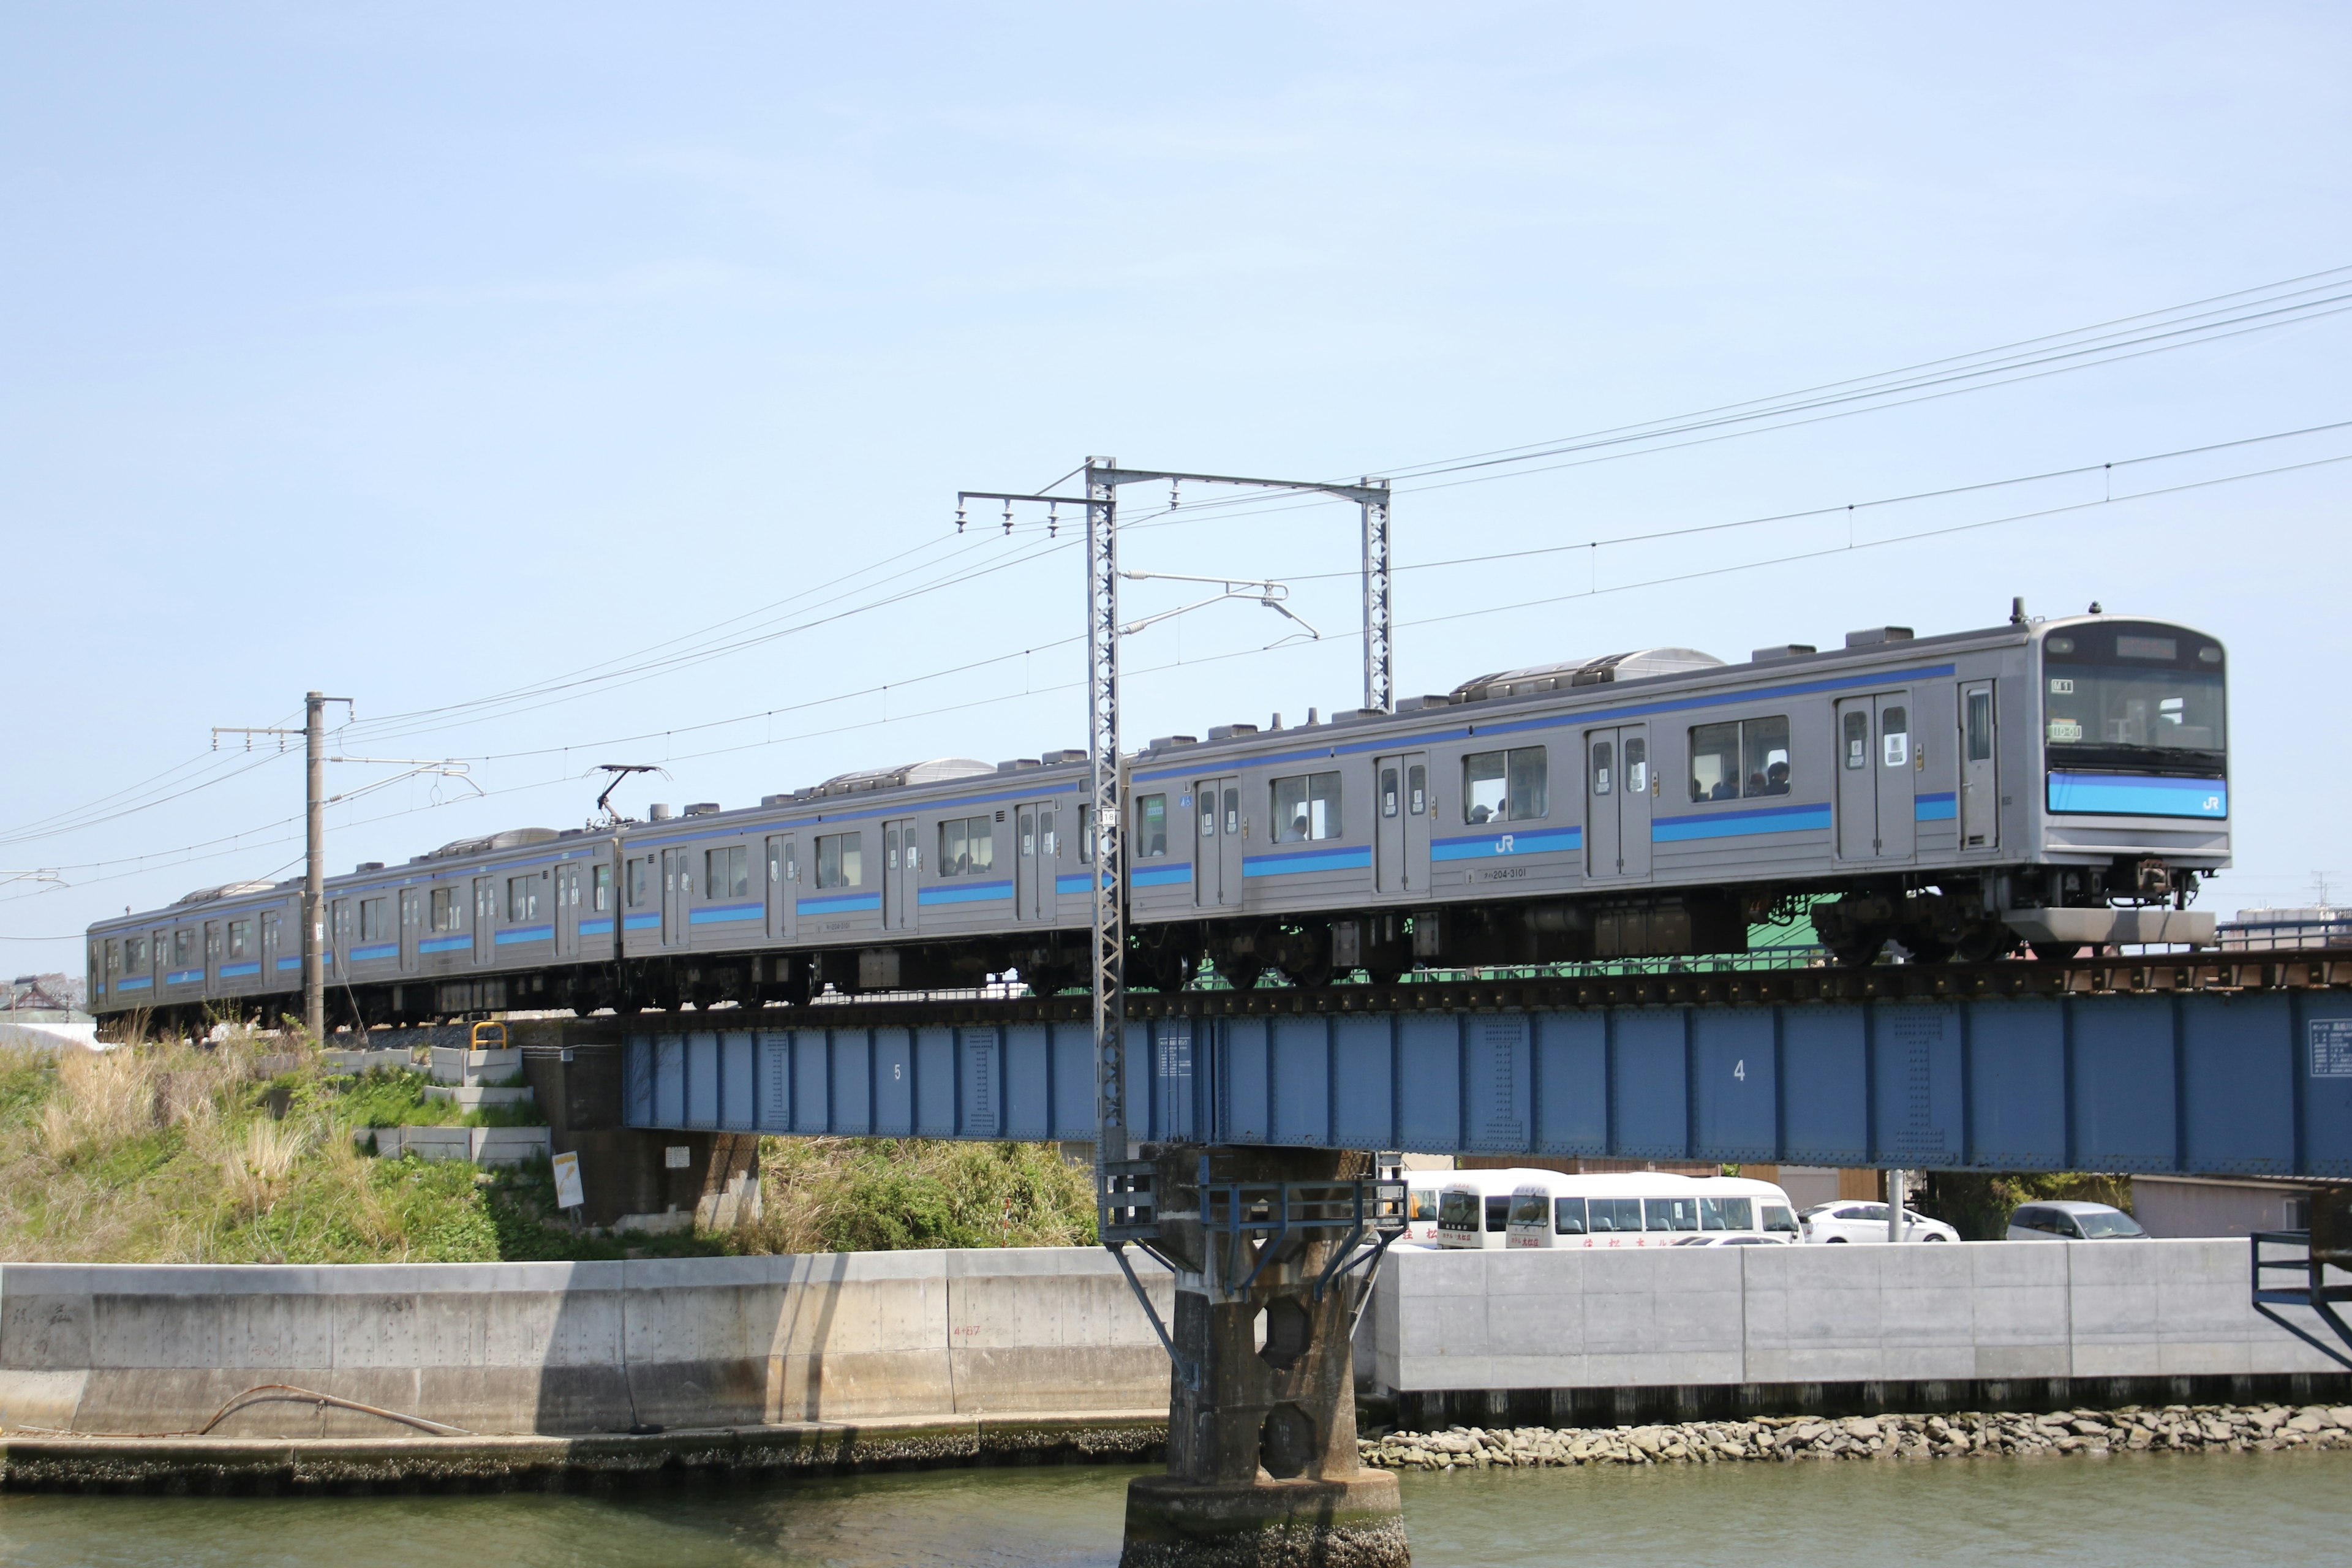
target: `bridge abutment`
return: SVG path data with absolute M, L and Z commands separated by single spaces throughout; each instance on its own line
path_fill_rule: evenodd
M 1201 1173 L 1206 1166 L 1215 1188 L 1232 1183 L 1307 1184 L 1352 1181 L 1370 1173 L 1365 1155 L 1342 1151 L 1180 1146 L 1162 1149 L 1155 1159 L 1160 1250 L 1176 1268 L 1167 1474 L 1135 1479 L 1129 1493 L 1122 1568 L 1397 1568 L 1410 1562 L 1395 1477 L 1358 1465 L 1350 1337 L 1360 1281 L 1326 1270 L 1349 1240 L 1327 1230 L 1294 1231 L 1255 1240 L 1214 1228 L 1227 1215 L 1205 1214 Z

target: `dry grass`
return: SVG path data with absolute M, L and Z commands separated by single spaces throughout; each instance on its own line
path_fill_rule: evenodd
M 1065 1163 L 1052 1144 L 979 1144 L 916 1140 L 762 1140 L 764 1215 L 719 1237 L 595 1238 L 554 1224 L 547 1169 L 492 1176 L 459 1162 L 378 1161 L 355 1150 L 352 1127 L 405 1115 L 415 1085 L 385 1077 L 331 1082 L 313 1065 L 283 1073 L 278 1043 L 234 1033 L 212 1045 L 135 1044 L 103 1054 L 0 1049 L 0 1261 L 220 1262 L 439 1261 L 610 1257 L 650 1245 L 664 1252 L 783 1252 L 1089 1244 L 1094 1231 L 1089 1174 Z
M 284 1072 L 280 1043 L 236 1033 L 208 1047 L 142 1043 L 99 1053 L 0 1050 L 0 1261 L 362 1261 L 501 1257 L 500 1227 L 472 1166 L 373 1161 L 355 1152 L 339 1098 L 315 1066 Z

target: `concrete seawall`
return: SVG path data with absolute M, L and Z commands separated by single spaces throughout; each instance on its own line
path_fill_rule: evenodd
M 2091 1398 L 2107 1402 L 2352 1398 L 2352 1373 L 2256 1314 L 2251 1306 L 2247 1242 L 2231 1239 L 2079 1244 L 2045 1243 L 1489 1252 L 1402 1250 L 1391 1257 L 1357 1342 L 1360 1381 L 1395 1394 L 1404 1424 L 1560 1424 L 1812 1410 L 2046 1408 Z
M 1169 1376 L 1165 1357 L 1118 1268 L 1101 1250 L 1071 1248 L 540 1264 L 289 1267 L 9 1265 L 0 1268 L 0 1429 L 86 1436 L 194 1433 L 231 1401 L 264 1384 L 285 1384 L 484 1435 L 578 1435 L 1048 1414 L 1059 1416 L 1164 1411 Z M 243 1404 L 214 1429 L 219 1437 L 382 1439 L 409 1432 L 381 1416 L 278 1396 Z M 1170 1292 L 1164 1273 L 1155 1283 L 1164 1312 Z

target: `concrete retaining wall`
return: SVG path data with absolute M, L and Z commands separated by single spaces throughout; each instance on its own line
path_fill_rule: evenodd
M 1098 1249 L 1076 1247 L 557 1264 L 273 1267 L 8 1265 L 0 1268 L 0 1429 L 44 1428 L 83 1435 L 194 1433 L 227 1402 L 262 1384 L 287 1384 L 484 1434 L 568 1434 L 996 1413 L 1148 1411 L 1165 1407 L 1170 1373 L 1162 1351 L 1117 1267 Z M 382 1418 L 291 1400 L 245 1405 L 217 1430 L 226 1436 L 397 1436 Z M 1166 1275 L 1150 1271 L 1162 1313 L 1171 1310 Z
M 1950 1384 L 1958 1396 L 1990 1384 L 2316 1374 L 2342 1379 L 2343 1368 L 2252 1312 L 2245 1241 L 2160 1240 L 2106 1244 L 2045 1243 L 1494 1252 L 1398 1250 L 1386 1264 L 1359 1342 L 1360 1371 L 1399 1395 L 1551 1391 Z

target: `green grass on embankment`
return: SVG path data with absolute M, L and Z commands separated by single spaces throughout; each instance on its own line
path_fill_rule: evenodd
M 272 1074 L 286 1043 L 235 1034 L 205 1048 L 142 1043 L 104 1053 L 0 1050 L 0 1261 L 242 1262 L 489 1261 L 908 1247 L 1085 1244 L 1094 1237 L 1088 1178 L 1046 1145 L 954 1144 L 929 1141 L 762 1141 L 765 1215 L 724 1235 L 590 1237 L 571 1228 L 555 1211 L 548 1165 L 485 1172 L 465 1163 L 375 1159 L 354 1146 L 358 1130 L 406 1124 L 532 1124 L 535 1109 L 495 1108 L 461 1116 L 448 1103 L 425 1100 L 422 1075 L 400 1071 L 337 1079 L 315 1064 Z

